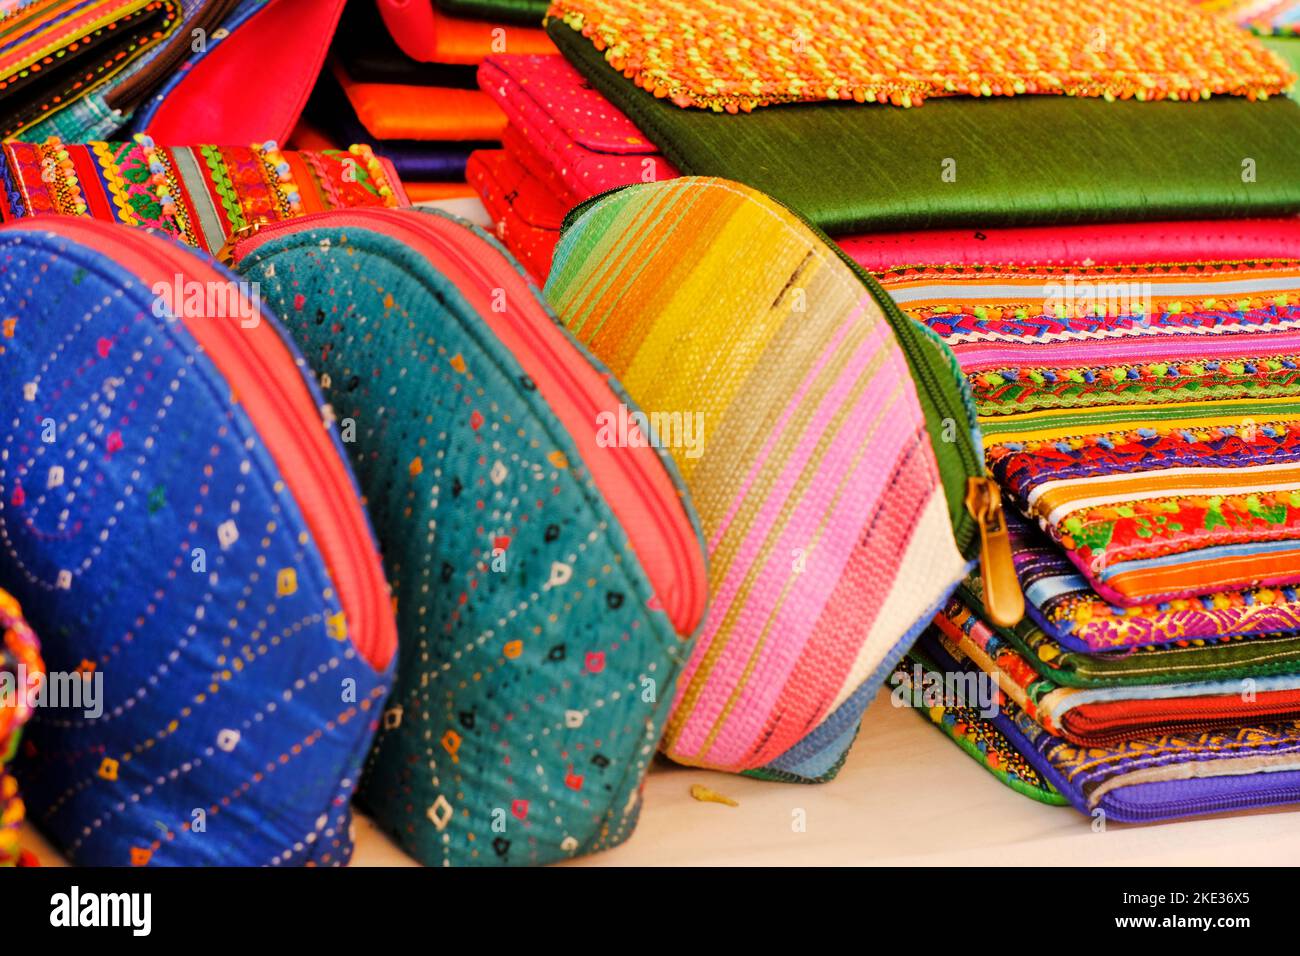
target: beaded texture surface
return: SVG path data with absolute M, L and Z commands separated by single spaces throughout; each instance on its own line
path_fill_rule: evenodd
M 419 252 L 380 232 L 324 224 L 266 241 L 241 261 L 241 272 L 256 283 L 310 358 L 339 419 L 356 424 L 352 456 L 380 540 L 396 603 L 401 644 L 398 681 L 362 781 L 359 801 L 403 848 L 427 865 L 524 865 L 559 861 L 619 844 L 632 833 L 641 807 L 641 783 L 653 757 L 679 670 L 689 653 L 659 604 L 622 526 L 598 489 L 567 431 L 515 358 L 457 288 Z M 465 224 L 466 254 L 499 277 L 519 268 L 495 241 Z M 436 215 L 411 211 L 413 221 Z
M 987 96 L 1051 93 L 1093 97 L 1191 100 L 1218 94 L 1264 96 L 1285 91 L 1296 79 L 1282 62 L 1227 20 L 1194 10 L 1185 0 L 1145 0 L 1140 4 L 1111 0 L 1082 4 L 1037 0 L 935 0 L 921 6 L 896 0 L 700 0 L 689 3 L 663 3 L 652 0 L 555 0 L 548 13 L 589 38 L 612 66 L 646 90 L 682 106 L 733 112 L 784 102 L 835 100 L 919 106 L 927 97 L 960 94 Z
M 0 575 L 39 634 L 48 669 L 102 683 L 98 717 L 91 706 L 43 708 L 27 728 L 16 766 L 31 818 L 74 863 L 92 865 L 335 865 L 350 858 L 350 799 L 389 681 L 354 649 L 338 594 L 304 514 L 227 380 L 190 334 L 146 284 L 100 253 L 34 225 L 0 229 L 0 301 L 17 312 L 0 341 Z
M 17 865 L 22 857 L 17 833 L 25 817 L 25 807 L 18 790 L 18 782 L 6 769 L 18 751 L 22 727 L 31 718 L 32 710 L 26 690 L 35 686 L 44 674 L 44 667 L 37 638 L 23 617 L 19 603 L 5 591 L 0 590 L 0 674 L 5 680 L 0 686 L 0 867 Z

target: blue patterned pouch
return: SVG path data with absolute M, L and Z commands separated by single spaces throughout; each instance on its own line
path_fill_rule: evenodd
M 30 818 L 75 862 L 94 865 L 343 863 L 351 854 L 349 801 L 388 690 L 396 641 L 389 596 L 369 526 L 335 433 L 322 420 L 323 403 L 294 351 L 251 287 L 168 238 L 86 219 L 60 218 L 0 228 L 0 530 L 0 579 L 42 635 L 51 696 L 36 710 L 18 762 Z

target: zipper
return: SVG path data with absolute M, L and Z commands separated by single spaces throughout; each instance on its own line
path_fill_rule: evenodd
M 294 357 L 264 311 L 257 326 L 247 329 L 234 320 L 209 317 L 177 317 L 220 372 L 254 426 L 300 510 L 323 557 L 344 613 L 347 630 L 343 635 L 376 670 L 385 670 L 397 649 L 396 625 L 387 596 L 388 588 L 366 516 L 357 499 L 352 477 L 326 432 L 315 399 L 300 376 Z M 194 255 L 141 231 L 121 228 L 94 220 L 68 217 L 52 220 L 39 227 L 82 243 L 110 257 L 148 285 L 158 281 L 168 285 L 180 274 L 185 280 L 230 285 L 232 278 Z
M 966 400 L 956 375 L 957 363 L 948 348 L 905 315 L 876 279 L 849 256 L 814 223 L 797 210 L 775 198 L 766 197 L 794 216 L 839 256 L 865 286 L 887 318 L 922 390 L 933 404 L 939 419 L 966 422 L 966 429 L 958 429 L 953 442 L 965 481 L 965 511 L 950 508 L 954 534 L 960 553 L 971 558 L 974 544 L 978 538 L 983 580 L 994 584 L 985 583 L 986 605 L 1003 626 L 1012 627 L 1024 614 L 1024 598 L 1014 571 L 998 487 L 986 473 L 981 450 L 976 447 L 977 420 L 971 403 Z M 568 211 L 561 225 L 561 235 L 594 204 L 635 184 L 629 184 L 597 193 Z M 944 354 L 954 373 L 938 373 L 932 365 L 936 355 Z
M 1167 713 L 1154 709 L 1143 714 L 1117 719 L 1091 717 L 1081 712 L 1087 705 L 1068 712 L 1062 718 L 1060 729 L 1064 738 L 1080 746 L 1109 746 L 1136 738 L 1160 734 L 1192 734 L 1240 726 L 1245 722 L 1290 720 L 1300 716 L 1300 706 L 1290 706 L 1259 709 L 1200 720 L 1181 721 L 1166 717 Z
M 175 33 L 156 53 L 147 65 L 124 81 L 105 97 L 107 108 L 124 113 L 133 109 L 146 99 L 160 80 L 172 73 L 177 65 L 190 55 L 192 34 L 197 30 L 203 31 L 206 43 L 211 41 L 211 34 L 237 7 L 241 0 L 203 0 L 186 29 L 184 22 L 180 23 Z
M 361 228 L 404 242 L 453 279 L 484 322 L 509 351 L 535 384 L 583 455 L 583 463 L 621 525 L 657 596 L 679 635 L 692 635 L 703 617 L 708 596 L 703 549 L 673 479 L 656 449 L 649 446 L 605 448 L 595 445 L 597 415 L 604 411 L 616 411 L 623 402 L 608 381 L 608 376 L 593 365 L 538 299 L 533 289 L 509 261 L 483 262 L 483 241 L 462 224 L 441 216 L 408 210 L 360 209 L 314 214 L 259 227 L 227 245 L 226 256 L 236 262 L 273 237 L 320 228 Z M 514 308 L 497 313 L 490 306 L 493 291 L 503 289 Z
M 1161 820 L 1178 815 L 1183 811 L 1189 811 L 1197 815 L 1207 815 L 1220 812 L 1293 803 L 1300 800 L 1300 787 L 1270 789 L 1208 800 L 1201 798 L 1165 801 L 1154 806 L 1142 805 L 1135 806 L 1117 798 L 1116 794 L 1122 791 L 1120 787 L 1103 796 L 1097 805 L 1105 802 L 1115 810 L 1120 810 L 1127 821 L 1140 822 Z
M 983 607 L 991 623 L 1008 628 L 1015 626 L 1025 614 L 1024 594 L 1016 574 L 1001 492 L 995 481 L 988 477 L 970 477 L 965 502 L 968 510 L 977 521 L 980 541 L 980 554 Z

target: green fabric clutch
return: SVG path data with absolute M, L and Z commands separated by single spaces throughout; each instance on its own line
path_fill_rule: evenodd
M 1300 669 L 1300 637 L 1293 635 L 1265 635 L 1253 637 L 1227 637 L 1212 641 L 1194 640 L 1172 645 L 1144 646 L 1120 654 L 1085 654 L 1069 650 L 1045 632 L 1027 616 L 1013 629 L 989 625 L 1008 641 L 1040 675 L 1061 686 L 1080 688 L 1231 679 L 1293 673 Z M 978 579 L 972 576 L 958 588 L 961 600 L 978 615 L 987 620 L 980 596 L 981 588 Z
M 740 115 L 681 108 L 641 90 L 611 67 L 590 41 L 559 20 L 552 20 L 546 29 L 563 54 L 649 137 L 683 174 L 719 176 L 743 182 L 784 202 L 833 235 L 885 230 L 1249 217 L 1300 213 L 1300 105 L 1283 97 L 1261 102 L 1222 96 L 1194 103 L 1118 101 L 1055 96 L 932 99 L 917 109 L 831 103 L 771 106 Z

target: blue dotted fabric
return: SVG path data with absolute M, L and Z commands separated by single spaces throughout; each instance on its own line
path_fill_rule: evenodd
M 30 817 L 74 862 L 99 865 L 343 863 L 351 853 L 349 800 L 387 690 L 387 675 L 374 672 L 336 627 L 341 608 L 302 514 L 221 375 L 179 321 L 154 317 L 151 290 L 101 255 L 43 230 L 23 226 L 0 231 L 0 419 L 0 583 L 18 598 L 42 641 L 48 669 L 102 682 L 103 714 L 95 718 L 76 708 L 42 708 L 29 726 L 18 764 Z

